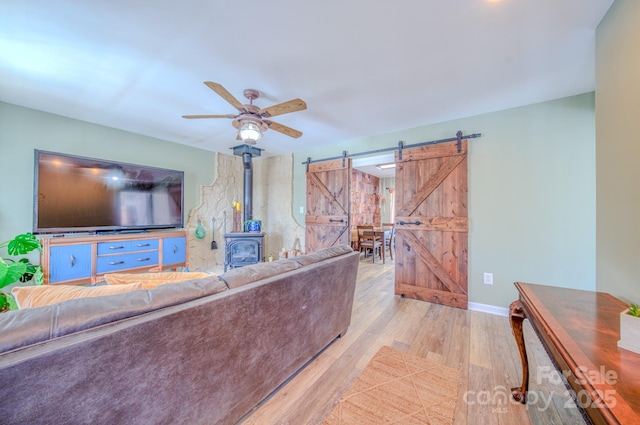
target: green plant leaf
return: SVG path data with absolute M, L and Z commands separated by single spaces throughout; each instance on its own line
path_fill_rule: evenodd
M 8 271 L 8 266 L 0 257 L 0 288 L 7 286 L 3 284 L 6 279 L 6 278 Z
M 27 269 L 27 265 L 22 262 L 16 262 L 8 264 L 0 259 L 0 289 L 20 279 L 21 276 L 25 273 Z
M 7 294 L 7 300 L 9 307 L 10 310 L 18 310 L 19 308 L 15 299 L 11 294 Z
M 41 244 L 32 233 L 26 233 L 17 236 L 12 240 L 8 244 L 7 250 L 10 255 L 21 255 L 29 253 L 37 249 L 42 252 Z
M 10 309 L 11 305 L 10 304 L 10 296 L 7 294 L 0 292 L 0 312 Z
M 35 266 L 35 270 L 36 269 L 33 273 L 33 280 L 36 285 L 42 285 L 43 283 L 43 274 L 42 267 L 40 266 Z

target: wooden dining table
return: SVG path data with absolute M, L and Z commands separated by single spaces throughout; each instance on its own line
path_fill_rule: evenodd
M 385 262 L 385 249 L 388 243 L 388 239 L 391 235 L 391 229 L 385 226 L 383 227 L 375 226 L 373 229 L 374 234 L 374 238 L 382 240 L 383 244 L 382 249 L 382 257 L 383 265 Z M 359 250 L 358 241 L 359 241 L 357 229 L 351 229 L 351 245 L 354 250 Z M 375 254 L 374 257 L 375 260 Z

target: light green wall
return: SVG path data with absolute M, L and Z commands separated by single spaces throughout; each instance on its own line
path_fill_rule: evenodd
M 471 302 L 506 307 L 517 295 L 512 283 L 516 280 L 595 290 L 595 159 L 594 94 L 587 94 L 368 138 L 329 148 L 301 152 L 294 155 L 294 183 L 293 212 L 299 223 L 304 225 L 304 214 L 299 214 L 299 206 L 305 206 L 305 168 L 301 163 L 309 156 L 315 159 L 340 155 L 343 149 L 351 153 L 395 146 L 400 139 L 409 144 L 454 136 L 457 129 L 467 133 L 483 133 L 482 137 L 470 141 L 469 183 L 470 232 L 469 237 L 469 293 Z M 2 158 L 3 191 L 13 202 L 0 202 L 0 241 L 31 229 L 33 157 L 34 148 L 184 170 L 187 189 L 185 201 L 187 211 L 199 202 L 199 186 L 213 182 L 215 157 L 213 153 L 117 130 L 11 105 L 0 103 L 0 150 Z M 482 272 L 494 272 L 494 286 L 482 284 Z
M 302 225 L 305 220 L 298 207 L 305 205 L 305 166 L 300 164 L 309 156 L 314 159 L 340 155 L 343 150 L 354 153 L 396 146 L 399 140 L 409 144 L 451 137 L 460 129 L 464 134 L 482 133 L 482 138 L 470 139 L 469 172 L 469 294 L 471 302 L 506 307 L 518 296 L 512 282 L 519 281 L 595 290 L 595 130 L 594 93 L 587 94 L 406 130 L 364 139 L 347 144 L 296 153 L 294 167 L 294 214 Z M 494 285 L 483 285 L 483 272 L 494 272 Z
M 640 23 L 640 2 L 636 0 L 616 0 L 598 27 L 596 39 L 596 62 L 597 194 L 597 290 L 607 292 L 628 302 L 640 303 L 640 165 L 640 142 L 638 124 L 640 120 Z
M 185 171 L 185 214 L 198 203 L 200 186 L 211 183 L 214 177 L 215 159 L 214 153 L 114 129 L 0 102 L 0 180 L 2 184 L 0 202 L 0 242 L 10 239 L 17 234 L 32 231 L 34 149 L 39 149 L 105 159 L 180 170 Z

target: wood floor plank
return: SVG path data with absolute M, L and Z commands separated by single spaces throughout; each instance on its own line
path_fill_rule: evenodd
M 277 391 L 264 401 L 240 423 L 244 425 L 320 425 L 380 347 L 386 345 L 460 370 L 459 389 L 459 400 L 455 410 L 454 425 L 509 425 L 584 424 L 578 410 L 565 407 L 571 403 L 571 397 L 562 383 L 536 382 L 536 372 L 554 370 L 551 361 L 529 324 L 525 321 L 525 340 L 530 354 L 531 390 L 539 393 L 539 399 L 549 400 L 548 404 L 523 405 L 511 401 L 509 388 L 519 384 L 521 377 L 520 359 L 507 318 L 394 296 L 394 266 L 392 261 L 371 263 L 370 259 L 360 261 L 351 325 L 345 335 L 335 341 Z

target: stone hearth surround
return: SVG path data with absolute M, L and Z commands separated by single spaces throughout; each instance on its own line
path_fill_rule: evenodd
M 189 238 L 189 268 L 193 271 L 208 271 L 222 273 L 224 266 L 224 242 L 223 238 L 225 231 L 224 214 L 226 210 L 226 233 L 232 230 L 233 201 L 243 201 L 243 166 L 241 157 L 216 153 L 216 167 L 215 178 L 211 185 L 200 186 L 200 204 L 189 212 L 186 224 Z M 293 217 L 293 154 L 270 157 L 253 158 L 253 217 L 263 221 L 265 236 L 264 256 L 271 254 L 277 259 L 278 253 L 282 248 L 291 249 L 297 237 L 304 251 L 305 230 Z M 199 217 L 206 231 L 205 239 L 197 239 L 194 233 Z M 211 242 L 215 239 L 219 249 L 211 250 Z M 212 218 L 215 218 L 214 236 L 212 233 Z

